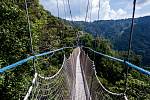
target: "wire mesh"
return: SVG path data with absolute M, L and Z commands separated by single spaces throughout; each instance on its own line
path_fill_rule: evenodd
M 53 75 L 52 76 L 44 77 L 42 75 L 38 74 L 37 77 L 33 83 L 32 81 L 31 92 L 30 91 L 29 93 L 30 89 L 29 89 L 25 99 L 24 97 L 24 100 L 69 100 L 73 99 L 74 95 L 75 81 L 75 70 L 74 72 L 76 65 L 76 58 L 78 53 L 77 52 L 73 52 L 67 60 L 65 56 L 64 55 L 64 60 L 62 65 L 60 69 Z
M 91 60 L 90 59 L 85 53 L 82 49 L 81 51 L 80 59 L 81 61 L 81 65 L 84 75 L 85 84 L 87 84 L 86 93 L 87 91 L 88 100 L 92 99 L 93 100 L 125 100 L 127 99 L 125 95 L 122 93 L 118 94 L 120 93 L 115 93 L 111 92 L 105 88 L 99 79 L 99 77 L 98 77 L 95 69 L 94 62 Z

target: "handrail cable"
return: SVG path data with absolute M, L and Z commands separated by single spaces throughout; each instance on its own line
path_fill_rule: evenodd
M 97 72 L 94 66 L 93 70 L 94 68 L 94 74 L 97 80 L 104 90 L 108 92 L 109 94 L 118 95 L 118 96 L 121 95 L 125 95 L 122 93 L 118 93 L 112 92 L 106 89 L 99 79 L 97 75 Z
M 65 54 L 64 57 L 63 63 L 61 67 L 57 72 L 57 73 L 52 76 L 48 77 L 45 77 L 39 74 L 38 75 L 39 77 L 46 80 L 54 78 L 61 72 L 64 66 L 65 58 Z
M 117 62 L 126 63 L 124 64 L 128 65 L 128 67 L 132 68 L 146 75 L 150 76 L 150 71 L 144 69 L 129 62 L 118 58 L 107 55 L 100 52 L 98 52 L 94 50 L 89 47 L 82 46 L 82 47 L 90 50 L 94 52 L 95 52 L 95 53 L 110 59 L 114 61 L 119 61 Z
M 16 67 L 25 63 L 28 61 L 35 59 L 37 59 L 39 57 L 51 54 L 52 53 L 60 51 L 64 49 L 70 49 L 75 47 L 64 47 L 62 48 L 56 49 L 52 51 L 46 52 L 32 56 L 28 57 L 29 58 L 24 59 L 12 64 L 7 66 L 0 69 L 0 73 L 4 73 L 6 71 Z

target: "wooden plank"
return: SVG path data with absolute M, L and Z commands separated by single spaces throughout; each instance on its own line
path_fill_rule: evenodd
M 85 91 L 83 78 L 80 65 L 80 49 L 78 48 L 79 49 L 79 53 L 77 57 L 76 68 L 76 80 L 75 91 L 76 89 L 75 94 L 75 100 L 86 100 L 86 95 Z

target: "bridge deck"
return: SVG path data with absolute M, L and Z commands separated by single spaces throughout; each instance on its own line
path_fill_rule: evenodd
M 86 100 L 86 95 L 85 91 L 83 78 L 80 65 L 80 49 L 78 48 L 79 49 L 79 53 L 77 57 L 76 68 L 76 82 L 75 89 L 76 91 L 75 96 L 75 100 Z

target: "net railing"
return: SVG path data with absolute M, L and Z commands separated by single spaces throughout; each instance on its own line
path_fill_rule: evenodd
M 44 77 L 41 75 L 37 73 L 35 73 L 34 78 L 32 81 L 32 86 L 30 86 L 30 87 L 25 97 L 24 96 L 24 100 L 72 100 L 74 98 L 75 94 L 75 71 L 74 71 L 76 67 L 76 58 L 78 54 L 79 53 L 75 51 L 77 50 L 76 48 L 67 60 L 65 56 L 64 55 L 64 60 L 62 66 L 55 75 L 54 75 L 50 77 Z
M 103 85 L 99 79 L 99 76 L 98 78 L 97 73 L 95 69 L 94 62 L 88 57 L 82 49 L 81 51 L 80 58 L 81 62 L 81 66 L 83 73 L 85 86 L 86 88 L 87 100 L 127 100 L 127 98 L 125 94 L 123 93 L 114 93 L 106 89 Z
M 150 75 L 148 67 L 147 69 L 143 67 L 137 66 L 131 63 L 115 57 L 111 56 L 110 57 L 111 53 L 108 54 L 110 55 L 103 54 L 105 53 L 98 52 L 90 48 L 86 47 L 83 48 L 83 49 L 89 56 L 94 62 L 95 68 L 97 73 L 97 78 L 102 85 L 108 90 L 114 93 L 124 93 L 126 89 L 126 95 L 129 100 L 132 99 L 138 99 L 142 100 L 146 99 L 150 99 L 150 79 Z M 129 72 L 127 76 L 127 86 L 126 83 L 126 68 L 129 67 Z M 133 61 L 131 62 L 135 63 L 135 61 Z M 137 61 L 136 63 L 138 64 Z
M 64 61 L 62 66 L 56 74 L 50 77 L 44 77 L 39 74 L 36 73 L 34 78 L 32 82 L 32 86 L 29 88 L 28 92 L 25 97 L 24 100 L 55 100 L 53 99 L 58 100 L 64 100 L 64 98 L 68 98 L 69 91 L 66 86 L 65 74 L 64 74 L 65 72 L 64 67 L 66 57 L 65 59 L 64 57 Z

